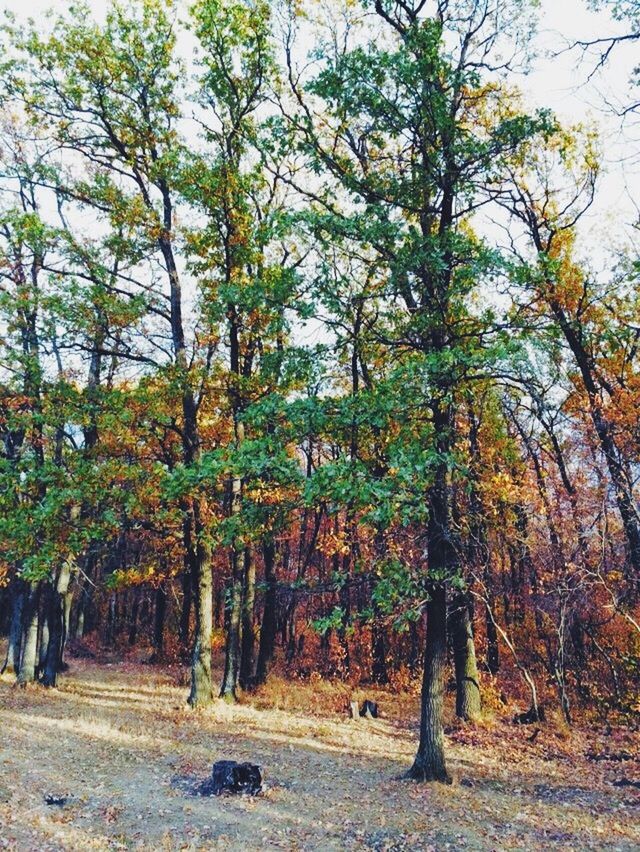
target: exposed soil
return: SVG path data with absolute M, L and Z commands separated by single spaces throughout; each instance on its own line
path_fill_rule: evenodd
M 376 692 L 383 718 L 351 722 L 345 713 L 270 709 L 267 695 L 232 708 L 218 701 L 210 711 L 195 714 L 185 707 L 185 687 L 178 684 L 177 670 L 129 664 L 109 665 L 78 659 L 57 690 L 17 689 L 7 680 L 0 680 L 0 849 L 32 850 L 177 849 L 424 850 L 459 849 L 610 849 L 640 849 L 640 789 L 614 786 L 613 781 L 639 779 L 638 744 L 630 731 L 608 737 L 580 732 L 569 735 L 546 728 L 530 743 L 531 729 L 515 729 L 506 719 L 478 729 L 457 727 L 449 735 L 450 765 L 457 779 L 451 787 L 417 784 L 399 778 L 410 765 L 417 741 L 411 712 L 405 721 L 388 715 L 408 705 Z M 201 798 L 193 795 L 215 761 L 227 758 L 260 764 L 266 788 L 259 797 Z M 625 761 L 588 758 L 609 752 L 627 754 Z

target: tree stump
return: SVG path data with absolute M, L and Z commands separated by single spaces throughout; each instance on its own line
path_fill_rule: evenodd
M 220 795 L 225 793 L 234 794 L 256 795 L 262 791 L 262 779 L 259 766 L 247 762 L 241 763 L 229 760 L 222 760 L 213 764 L 211 777 L 202 784 L 199 791 L 201 795 Z
M 370 719 L 374 718 L 378 718 L 378 707 L 376 702 L 366 699 L 363 703 L 358 714 L 362 717 Z

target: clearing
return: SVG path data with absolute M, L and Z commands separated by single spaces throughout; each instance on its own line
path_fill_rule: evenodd
M 428 850 L 455 849 L 640 849 L 640 789 L 612 784 L 622 778 L 639 780 L 637 733 L 596 731 L 564 733 L 550 725 L 530 743 L 531 728 L 514 728 L 505 717 L 476 729 L 455 725 L 448 736 L 450 765 L 457 779 L 452 786 L 420 785 L 398 778 L 409 767 L 416 745 L 417 697 L 370 691 L 379 701 L 384 719 L 353 722 L 346 717 L 347 688 L 319 682 L 286 685 L 276 679 L 263 691 L 232 708 L 218 701 L 210 711 L 196 714 L 186 709 L 182 670 L 127 663 L 108 665 L 77 659 L 57 690 L 17 689 L 7 680 L 0 681 L 0 849 L 32 850 L 173 849 Z M 266 788 L 260 798 L 196 798 L 189 791 L 209 774 L 213 761 L 224 758 L 251 760 L 262 767 Z M 46 804 L 45 796 L 65 796 L 66 804 Z

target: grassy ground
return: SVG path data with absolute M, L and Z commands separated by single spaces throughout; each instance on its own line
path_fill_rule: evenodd
M 451 787 L 420 785 L 398 778 L 409 767 L 416 745 L 417 698 L 378 693 L 383 719 L 351 722 L 344 711 L 350 695 L 342 688 L 319 683 L 286 685 L 277 680 L 266 690 L 235 708 L 218 702 L 210 711 L 195 714 L 184 708 L 186 689 L 177 670 L 130 664 L 108 665 L 76 660 L 56 691 L 15 689 L 8 680 L 0 680 L 0 849 L 32 850 L 173 849 L 427 850 L 462 849 L 640 849 L 639 790 L 612 785 L 622 777 L 639 780 L 638 748 L 632 733 L 567 733 L 548 727 L 529 743 L 530 728 L 520 729 L 499 718 L 477 729 L 454 727 L 448 738 L 450 763 L 457 780 Z M 190 791 L 209 774 L 212 762 L 225 758 L 256 761 L 262 768 L 267 789 L 258 798 L 197 798 Z M 46 805 L 45 796 L 67 796 L 65 805 Z M 624 761 L 588 758 L 609 751 Z

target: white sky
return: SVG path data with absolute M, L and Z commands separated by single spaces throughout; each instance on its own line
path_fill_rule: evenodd
M 599 53 L 595 51 L 583 55 L 576 50 L 557 52 L 577 40 L 590 40 L 624 32 L 624 26 L 611 20 L 607 14 L 588 12 L 586 0 L 541 0 L 540 33 L 537 38 L 539 55 L 534 64 L 534 71 L 519 84 L 533 104 L 550 106 L 561 119 L 569 122 L 594 121 L 601 132 L 604 170 L 595 204 L 589 214 L 587 228 L 600 245 L 613 249 L 630 238 L 633 224 L 639 221 L 640 189 L 640 116 L 620 118 L 614 112 L 638 99 L 638 90 L 634 93 L 629 84 L 630 73 L 638 60 L 638 44 L 617 47 L 602 70 L 597 72 Z
M 587 9 L 587 0 L 541 0 L 539 16 L 539 32 L 536 38 L 537 54 L 531 74 L 513 81 L 525 92 L 531 105 L 551 107 L 563 121 L 595 121 L 602 132 L 605 173 L 602 177 L 596 202 L 583 226 L 583 231 L 594 244 L 605 245 L 612 248 L 630 239 L 632 234 L 632 224 L 640 219 L 636 204 L 640 206 L 640 117 L 623 121 L 615 116 L 607 104 L 623 105 L 632 99 L 628 80 L 638 45 L 617 48 L 604 68 L 588 80 L 597 63 L 597 53 L 582 57 L 578 50 L 559 52 L 575 40 L 601 37 L 624 31 L 623 26 L 611 20 L 606 12 L 592 12 Z M 31 16 L 36 19 L 48 9 L 63 13 L 68 6 L 68 0 L 4 0 L 3 8 L 15 13 L 18 17 Z M 103 12 L 107 5 L 105 0 L 89 0 L 89 5 L 98 13 Z

